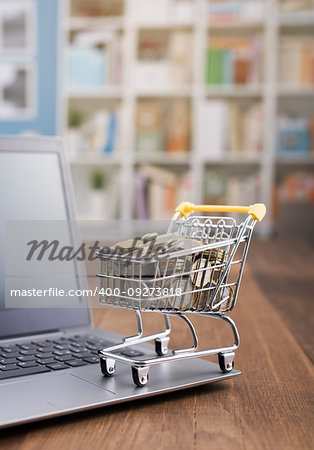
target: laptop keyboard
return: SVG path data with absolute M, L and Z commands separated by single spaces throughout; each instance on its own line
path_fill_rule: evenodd
M 59 370 L 75 367 L 98 363 L 99 361 L 97 350 L 113 344 L 95 336 L 81 335 L 76 335 L 72 337 L 61 337 L 57 339 L 49 339 L 37 341 L 26 342 L 15 344 L 0 345 L 0 380 L 8 378 Z M 143 354 L 129 347 L 121 352 L 127 356 L 138 356 Z

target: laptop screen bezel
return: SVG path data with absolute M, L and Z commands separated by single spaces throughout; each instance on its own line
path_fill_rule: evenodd
M 88 303 L 85 298 L 80 299 L 81 306 L 77 308 L 73 308 L 69 309 L 65 308 L 59 309 L 45 308 L 39 309 L 18 309 L 0 310 L 0 339 L 10 338 L 18 336 L 57 331 L 74 328 L 88 327 L 92 325 L 91 315 Z M 64 196 L 67 216 L 71 235 L 74 240 L 78 240 L 78 231 L 75 225 L 75 217 L 74 198 L 70 172 L 65 158 L 63 141 L 59 138 L 53 137 L 22 137 L 0 136 L 0 153 L 10 153 L 14 152 L 19 153 L 52 153 L 57 155 L 58 159 L 62 183 L 62 188 Z M 86 275 L 81 266 L 75 263 L 75 270 L 77 275 L 78 289 L 87 289 L 86 282 Z

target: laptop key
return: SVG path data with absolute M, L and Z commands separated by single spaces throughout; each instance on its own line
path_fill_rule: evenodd
M 86 349 L 86 348 L 82 346 L 83 347 L 79 347 L 73 348 L 70 350 L 74 353 L 78 353 L 77 354 L 88 351 L 88 349 Z
M 40 364 L 46 365 L 55 363 L 56 362 L 55 358 L 49 358 L 45 359 L 37 359 L 36 362 Z
M 91 356 L 87 358 L 83 358 L 84 361 L 91 364 L 98 363 L 99 363 L 99 358 L 98 358 L 94 356 Z
M 84 352 L 78 353 L 74 353 L 73 356 L 75 356 L 77 358 L 81 359 L 91 356 L 90 352 L 86 351 Z
M 69 361 L 66 361 L 66 364 L 70 365 L 72 367 L 77 367 L 82 366 L 87 364 L 87 362 L 78 360 L 73 360 Z
M 6 354 L 1 354 L 1 357 L 6 358 L 16 358 L 22 355 L 19 353 L 4 353 Z
M 33 361 L 35 360 L 35 355 L 30 355 L 32 356 L 19 356 L 17 359 L 22 362 Z
M 47 352 L 43 353 L 36 353 L 36 355 L 35 356 L 39 359 L 43 359 L 52 358 L 55 356 L 51 353 L 49 352 L 45 353 Z
M 9 364 L 16 363 L 16 358 L 0 358 L 0 365 L 3 365 L 1 364 L 5 365 Z
M 36 352 L 45 353 L 52 353 L 55 349 L 52 347 L 38 347 L 36 351 Z
M 44 366 L 39 366 L 39 365 L 35 367 L 24 368 L 24 369 L 20 368 L 13 370 L 4 371 L 0 371 L 0 380 L 9 378 L 18 377 L 26 375 L 36 374 L 39 373 L 48 372 L 51 370 L 50 369 Z
M 82 347 L 84 346 L 84 342 L 71 342 L 70 345 L 72 347 Z
M 66 361 L 73 360 L 74 356 L 70 354 L 68 355 L 55 356 L 55 359 L 59 361 Z
M 21 368 L 34 367 L 39 365 L 34 361 L 27 361 L 25 362 L 20 362 L 19 361 L 18 366 L 20 366 Z
M 21 354 L 25 356 L 27 356 L 36 354 L 37 351 L 39 351 L 35 348 L 28 350 L 21 350 L 20 353 Z
M 57 344 L 59 345 L 54 345 L 53 349 L 56 350 L 67 350 L 69 349 L 69 345 L 67 344 L 61 345 Z
M 59 356 L 60 356 L 72 353 L 69 351 L 71 350 L 55 350 L 54 352 L 53 350 L 53 354 Z
M 30 344 L 18 344 L 18 347 L 22 350 L 29 350 L 34 349 L 37 347 L 33 344 L 34 345 Z
M 15 369 L 19 369 L 18 368 L 17 364 L 9 364 L 7 365 L 1 365 L 0 368 L 2 371 L 6 371 Z
M 59 370 L 68 368 L 70 367 L 65 364 L 61 362 L 60 363 L 56 363 L 50 364 L 45 367 L 47 367 L 53 370 Z
M 8 347 L 3 347 L 1 348 L 1 352 L 5 354 L 8 353 L 10 353 L 11 354 L 16 352 L 20 350 L 17 346 L 10 346 Z
M 86 347 L 88 350 L 94 350 L 94 351 L 98 350 L 98 346 L 93 345 L 89 344 L 87 344 Z

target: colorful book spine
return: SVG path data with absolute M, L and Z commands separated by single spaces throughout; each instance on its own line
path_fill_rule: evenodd
M 149 219 L 149 215 L 147 201 L 146 178 L 140 171 L 136 171 L 134 179 L 135 189 L 135 196 L 136 212 L 137 218 L 141 220 L 145 220 Z
M 279 152 L 284 156 L 300 156 L 309 154 L 310 146 L 309 121 L 305 119 L 281 118 L 279 121 L 279 130 L 278 141 Z
M 114 150 L 116 137 L 117 131 L 117 118 L 115 114 L 116 113 L 111 113 L 109 119 L 108 126 L 107 141 L 105 144 L 104 149 L 104 153 L 109 153 L 113 151 Z
M 223 63 L 224 53 L 221 49 L 209 49 L 207 55 L 207 83 L 210 84 L 221 84 L 223 79 Z
M 223 84 L 231 84 L 233 83 L 234 75 L 234 58 L 233 53 L 229 50 L 228 50 L 223 53 L 223 78 L 222 80 Z
M 279 46 L 278 59 L 278 66 L 279 70 L 278 79 L 279 83 L 294 85 L 309 86 L 314 85 L 314 39 L 311 37 L 289 37 L 291 36 L 281 38 Z
M 189 200 L 192 188 L 192 183 L 189 174 L 180 175 L 171 173 L 173 172 L 153 166 L 140 166 L 137 170 L 134 180 L 135 192 L 135 214 L 138 219 L 147 219 L 158 220 L 169 219 L 173 216 L 174 210 L 178 203 L 185 200 Z
M 259 82 L 260 68 L 261 41 L 259 36 L 255 36 L 251 38 L 214 38 L 209 41 L 209 46 L 206 57 L 206 69 L 205 82 L 212 85 L 223 84 L 233 84 L 255 83 Z

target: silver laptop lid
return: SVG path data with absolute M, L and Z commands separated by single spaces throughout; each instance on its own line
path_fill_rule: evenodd
M 66 166 L 62 141 L 57 138 L 29 137 L 17 137 L 1 136 L 0 141 L 0 301 L 0 338 L 71 328 L 76 328 L 90 325 L 90 316 L 88 307 L 85 299 L 77 298 L 78 308 L 35 308 L 11 309 L 5 308 L 5 232 L 8 221 L 50 220 L 67 221 L 71 236 L 75 236 L 73 198 L 69 174 Z M 73 282 L 78 289 L 84 288 L 84 275 L 74 260 L 72 265 L 66 269 L 73 275 Z

